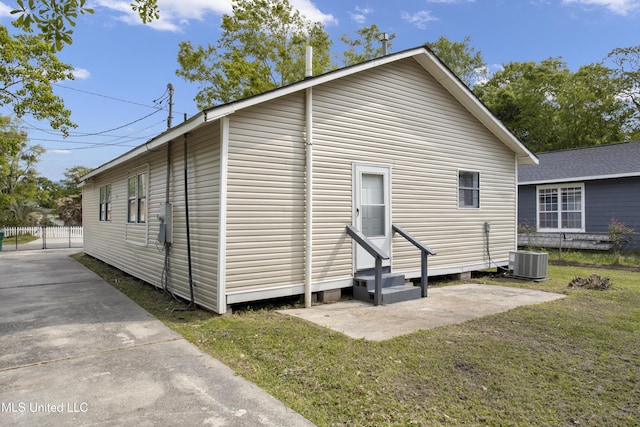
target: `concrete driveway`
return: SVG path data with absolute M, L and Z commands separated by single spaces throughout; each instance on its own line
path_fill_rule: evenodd
M 248 426 L 311 426 L 311 423 L 253 384 L 236 375 L 227 367 L 198 349 L 80 264 L 67 257 L 78 249 L 7 252 L 0 252 L 0 425 L 27 426 L 135 425 L 140 426 L 173 425 Z

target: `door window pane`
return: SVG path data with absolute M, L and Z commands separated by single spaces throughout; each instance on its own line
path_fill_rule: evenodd
M 362 208 L 362 231 L 364 235 L 368 237 L 383 236 L 385 235 L 385 209 L 384 205 L 380 206 L 370 205 L 367 206 L 363 205 Z
M 362 231 L 364 235 L 368 237 L 381 236 L 385 236 L 386 226 L 386 210 L 384 202 L 384 176 L 379 174 L 362 174 L 362 198 L 361 202 L 362 212 Z

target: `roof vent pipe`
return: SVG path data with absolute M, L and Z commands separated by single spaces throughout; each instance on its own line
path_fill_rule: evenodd
M 380 35 L 380 39 L 379 39 L 382 45 L 382 55 L 385 56 L 387 55 L 387 46 L 389 39 L 388 33 L 385 32 Z
M 313 71 L 312 67 L 313 61 L 313 50 L 312 46 L 307 46 L 306 49 L 306 61 L 305 74 L 305 78 L 312 77 L 313 75 Z

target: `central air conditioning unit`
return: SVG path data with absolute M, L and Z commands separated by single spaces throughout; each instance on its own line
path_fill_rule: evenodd
M 547 274 L 548 258 L 548 254 L 546 253 L 523 251 L 515 251 L 509 253 L 509 270 L 512 272 L 513 276 L 531 279 L 540 279 L 545 278 Z

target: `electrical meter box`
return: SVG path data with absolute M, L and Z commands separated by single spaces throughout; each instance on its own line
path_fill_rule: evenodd
M 157 240 L 161 243 L 172 243 L 173 207 L 171 203 L 161 203 L 158 216 L 158 219 L 160 223 L 159 227 L 159 231 Z

